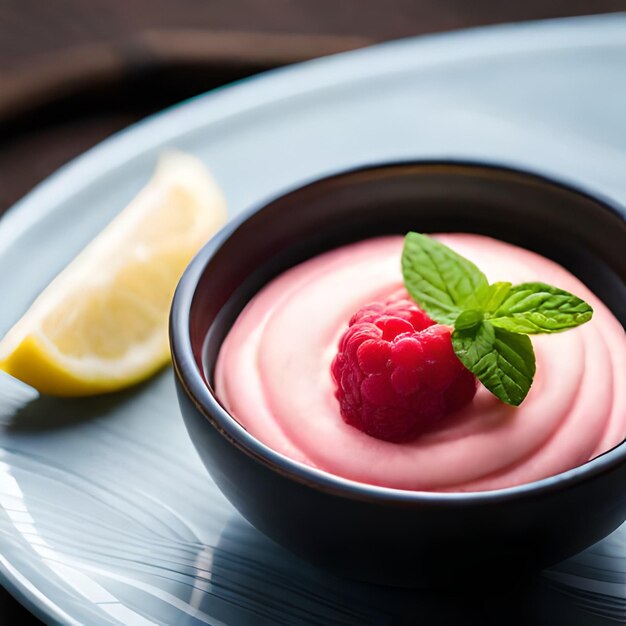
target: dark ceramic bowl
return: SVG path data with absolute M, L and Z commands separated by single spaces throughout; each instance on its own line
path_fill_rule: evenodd
M 217 485 L 245 518 L 270 537 L 305 558 L 348 576 L 386 584 L 425 585 L 460 580 L 474 580 L 481 572 L 521 572 L 541 568 L 582 550 L 619 526 L 626 517 L 626 443 L 579 467 L 540 481 L 491 492 L 467 493 L 432 493 L 401 491 L 349 481 L 290 460 L 255 439 L 224 410 L 212 389 L 212 374 L 220 345 L 241 308 L 260 287 L 283 270 L 322 251 L 358 239 L 387 233 L 461 231 L 490 235 L 536 251 L 561 263 L 585 282 L 609 306 L 624 325 L 626 314 L 624 279 L 626 275 L 626 226 L 620 210 L 597 198 L 539 176 L 503 168 L 463 163 L 399 163 L 351 171 L 319 180 L 277 198 L 230 224 L 200 252 L 183 275 L 174 299 L 171 318 L 171 342 L 180 405 L 191 439 Z

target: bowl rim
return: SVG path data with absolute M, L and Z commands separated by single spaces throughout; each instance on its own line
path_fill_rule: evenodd
M 263 443 L 236 421 L 220 403 L 207 384 L 194 356 L 190 333 L 190 313 L 199 282 L 208 264 L 230 237 L 254 215 L 285 197 L 330 180 L 372 171 L 411 166 L 424 167 L 448 167 L 481 170 L 524 178 L 529 182 L 548 186 L 581 196 L 626 221 L 626 208 L 609 198 L 567 180 L 554 178 L 541 172 L 496 163 L 467 159 L 404 159 L 342 169 L 287 188 L 281 192 L 259 202 L 230 221 L 197 253 L 182 275 L 175 292 L 170 310 L 169 333 L 174 373 L 181 388 L 198 411 L 218 433 L 245 454 L 278 474 L 315 489 L 338 496 L 359 500 L 374 500 L 391 504 L 472 505 L 492 504 L 527 497 L 535 497 L 574 487 L 579 483 L 613 471 L 626 462 L 626 439 L 609 450 L 579 466 L 558 474 L 527 483 L 493 490 L 470 492 L 438 492 L 406 490 L 358 482 L 312 467 L 288 457 Z

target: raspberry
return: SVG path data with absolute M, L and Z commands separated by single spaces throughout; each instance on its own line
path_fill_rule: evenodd
M 394 442 L 408 441 L 429 429 L 446 415 L 461 408 L 472 400 L 476 391 L 476 378 L 462 364 L 453 352 L 449 327 L 436 324 L 410 300 L 395 300 L 367 305 L 353 315 L 346 330 L 340 340 L 338 352 L 333 361 L 331 368 L 341 415 L 345 422 L 377 438 Z

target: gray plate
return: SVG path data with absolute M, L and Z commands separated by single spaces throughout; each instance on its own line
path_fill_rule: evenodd
M 537 170 L 582 184 L 626 205 L 626 15 L 499 27 L 393 43 L 285 69 L 199 98 L 140 123 L 91 150 L 39 186 L 0 221 L 0 333 L 6 331 L 53 276 L 147 181 L 159 150 L 170 145 L 197 154 L 210 166 L 226 193 L 233 214 L 285 188 L 336 169 L 381 160 L 421 157 L 482 158 Z M 333 578 L 288 555 L 244 522 L 214 487 L 193 451 L 178 412 L 170 370 L 137 389 L 105 398 L 74 401 L 39 399 L 24 403 L 15 387 L 2 380 L 3 418 L 0 428 L 0 577 L 5 586 L 46 622 L 94 624 L 274 624 L 317 623 L 349 624 L 424 623 L 478 623 L 522 605 L 538 623 L 607 624 L 624 618 L 626 607 L 626 526 L 581 555 L 537 577 L 508 598 L 472 595 L 464 591 L 404 592 L 374 588 Z

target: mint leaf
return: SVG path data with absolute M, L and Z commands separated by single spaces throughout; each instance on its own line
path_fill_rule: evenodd
M 494 312 L 488 316 L 491 323 L 495 326 L 515 333 L 534 334 L 559 332 L 582 324 L 590 320 L 593 314 L 593 309 L 581 299 L 568 292 L 540 282 L 521 284 L 511 288 L 506 297 Z
M 482 308 L 484 312 L 493 312 L 500 306 L 510 292 L 512 284 L 509 282 L 497 282 L 490 285 L 481 300 Z
M 454 322 L 454 327 L 459 330 L 472 328 L 482 322 L 484 318 L 484 312 L 473 309 L 471 310 L 463 311 L 456 319 Z
M 480 296 L 487 292 L 489 286 L 486 277 L 473 263 L 459 255 L 443 244 L 427 236 L 410 231 L 405 238 L 402 259 L 402 269 L 405 286 L 410 295 L 431 318 L 440 323 L 451 324 L 464 309 L 482 309 Z
M 452 334 L 452 343 L 456 354 L 461 361 L 480 381 L 491 393 L 507 404 L 517 406 L 524 400 L 531 386 L 535 372 L 535 358 L 533 348 L 529 338 L 525 335 L 517 334 L 495 327 L 486 320 L 469 329 L 455 329 Z
M 454 325 L 452 341 L 455 352 L 463 364 L 476 375 L 486 388 L 503 401 L 514 406 L 519 405 L 528 394 L 535 372 L 535 356 L 528 334 L 560 332 L 591 320 L 593 309 L 581 299 L 568 292 L 540 282 L 531 282 L 514 286 L 509 282 L 497 282 L 490 285 L 485 276 L 476 266 L 441 243 L 424 235 L 412 232 L 405 237 L 402 259 L 402 270 L 406 289 L 419 306 L 433 319 L 442 324 Z

